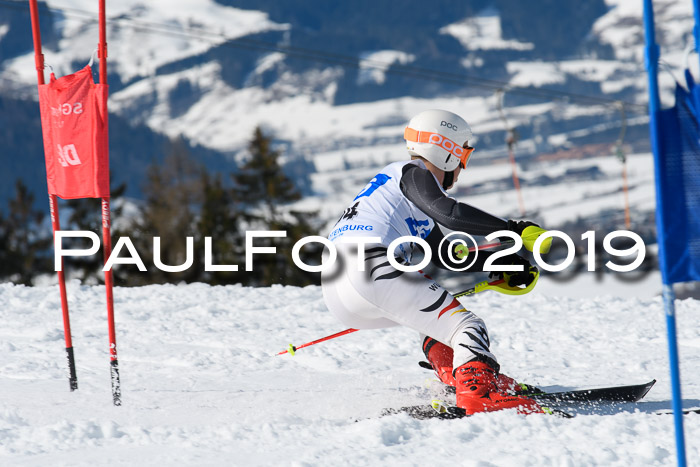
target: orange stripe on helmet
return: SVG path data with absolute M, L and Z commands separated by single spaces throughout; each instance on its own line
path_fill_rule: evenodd
M 459 159 L 465 168 L 470 156 L 475 149 L 471 147 L 463 147 L 450 139 L 437 133 L 416 130 L 406 126 L 404 133 L 404 139 L 412 142 L 433 144 L 438 146 L 452 154 Z

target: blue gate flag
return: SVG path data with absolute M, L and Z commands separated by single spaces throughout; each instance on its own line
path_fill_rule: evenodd
M 659 126 L 658 156 L 656 187 L 660 192 L 657 196 L 656 216 L 661 216 L 661 223 L 657 219 L 659 249 L 659 262 L 664 284 L 700 280 L 700 87 L 695 82 L 690 72 L 686 70 L 685 74 L 688 90 L 677 83 L 675 95 L 676 101 L 672 108 L 658 111 L 656 118 Z

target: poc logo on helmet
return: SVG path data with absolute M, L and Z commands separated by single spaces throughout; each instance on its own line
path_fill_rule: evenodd
M 456 131 L 458 130 L 458 127 L 449 122 L 447 122 L 443 120 L 442 122 L 441 120 L 441 125 L 439 126 L 443 126 L 453 130 Z
M 464 148 L 459 146 L 448 138 L 436 133 L 431 133 L 427 143 L 436 145 L 442 148 L 448 152 L 452 153 L 460 157 L 464 154 Z

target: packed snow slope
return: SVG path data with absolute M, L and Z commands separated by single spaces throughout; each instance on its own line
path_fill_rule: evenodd
M 506 297 L 489 291 L 464 300 L 465 305 L 485 319 L 490 329 L 494 350 L 507 374 L 550 390 L 578 387 L 640 383 L 656 378 L 658 382 L 642 403 L 586 410 L 569 420 L 543 415 L 523 416 L 509 412 L 482 414 L 456 421 L 414 420 L 405 415 L 378 417 L 382 408 L 429 402 L 431 395 L 424 382 L 432 376 L 416 364 L 422 357 L 416 331 L 400 328 L 359 332 L 298 351 L 296 356 L 273 356 L 291 342 L 300 344 L 344 329 L 325 308 L 319 288 L 168 285 L 114 290 L 124 406 L 114 407 L 111 402 L 104 289 L 72 283 L 68 284 L 79 391 L 68 392 L 58 289 L 0 284 L 0 395 L 0 465 L 9 465 L 345 465 L 674 465 L 675 459 L 672 417 L 653 413 L 670 405 L 664 318 L 661 300 L 604 296 L 575 299 L 534 292 L 524 297 Z M 685 406 L 700 407 L 700 301 L 678 301 L 677 306 Z M 687 415 L 685 423 L 690 465 L 700 465 L 700 415 Z

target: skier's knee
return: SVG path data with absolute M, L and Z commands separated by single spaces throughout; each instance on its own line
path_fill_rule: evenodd
M 480 332 L 487 333 L 487 328 L 485 322 L 477 316 L 471 313 L 464 316 L 462 320 L 459 324 L 455 333 L 455 334 L 466 331 L 471 328 Z

